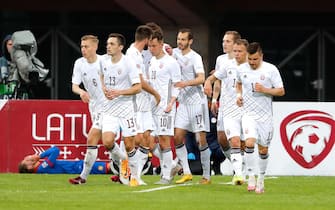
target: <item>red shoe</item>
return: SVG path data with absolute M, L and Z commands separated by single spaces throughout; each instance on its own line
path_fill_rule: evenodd
M 114 175 L 109 178 L 114 182 L 118 182 L 122 184 L 121 180 L 120 182 L 120 177 L 118 175 Z
M 86 183 L 86 180 L 81 178 L 79 175 L 78 177 L 70 179 L 69 180 L 70 183 L 75 185 L 78 184 L 82 184 Z

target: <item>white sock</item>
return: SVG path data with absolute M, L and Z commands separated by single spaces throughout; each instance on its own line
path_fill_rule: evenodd
M 231 161 L 235 175 L 240 176 L 242 176 L 242 159 L 241 152 L 240 148 L 232 148 L 231 151 Z
M 166 149 L 162 150 L 162 160 L 161 164 L 162 178 L 169 180 L 171 179 L 170 175 L 172 167 L 173 155 L 170 147 Z
M 248 176 L 254 176 L 255 174 L 255 164 L 254 151 L 254 147 L 251 148 L 247 147 L 246 146 L 245 153 L 245 158 L 246 168 L 246 172 Z
M 185 145 L 183 144 L 178 145 L 174 146 L 176 147 L 176 154 L 183 168 L 183 173 L 186 174 L 191 174 L 191 172 L 188 161 L 187 156 L 187 150 Z
M 263 155 L 259 155 L 259 173 L 258 178 L 262 180 L 264 180 L 264 177 L 267 167 L 269 154 L 264 154 L 266 155 L 261 154 Z
M 131 174 L 131 178 L 139 179 L 138 178 L 138 160 L 137 162 L 138 158 L 137 151 L 138 150 L 134 149 L 132 151 L 128 153 L 128 162 Z
M 113 155 L 120 157 L 118 158 L 122 160 L 128 159 L 127 158 L 127 156 L 125 152 L 121 150 L 118 144 L 116 143 L 114 143 L 114 146 L 110 151 L 113 157 Z
M 202 167 L 203 173 L 203 177 L 209 180 L 210 178 L 210 151 L 208 145 L 208 144 L 200 146 L 199 147 L 200 152 L 200 156 Z
M 143 168 L 148 159 L 148 157 L 149 149 L 145 148 L 140 146 L 137 150 L 138 162 L 138 169 L 137 173 L 139 177 L 141 176 Z
M 245 152 L 241 152 L 242 162 L 242 175 L 245 180 L 246 177 L 246 169 L 245 156 Z
M 82 171 L 80 175 L 81 178 L 86 180 L 91 171 L 92 167 L 96 160 L 97 156 L 98 150 L 97 146 L 87 146 L 86 155 L 85 153 L 84 163 Z

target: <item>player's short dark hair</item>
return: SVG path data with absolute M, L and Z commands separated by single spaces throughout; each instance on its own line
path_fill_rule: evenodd
M 181 30 L 180 28 L 178 32 L 181 33 L 188 33 L 188 40 L 194 39 L 193 38 L 193 34 L 191 30 L 192 29 L 186 28 L 181 28 Z
M 152 35 L 152 31 L 150 27 L 145 25 L 141 25 L 137 27 L 135 34 L 135 40 L 140 41 L 144 40 L 145 39 L 150 39 Z
M 163 35 L 161 31 L 154 31 L 152 35 L 151 40 L 156 39 L 159 41 L 163 41 Z
M 19 173 L 33 173 L 33 169 L 28 169 L 26 165 L 27 164 L 25 164 L 21 162 L 20 164 L 19 162 L 18 169 Z
M 111 37 L 117 38 L 119 45 L 125 46 L 126 45 L 126 41 L 125 37 L 121 34 L 117 33 L 112 33 L 110 34 L 109 34 L 108 38 L 113 38 Z
M 251 43 L 250 43 L 247 49 L 247 51 L 250 55 L 254 54 L 258 52 L 258 53 L 262 54 L 262 49 L 260 45 L 261 44 L 257 42 L 253 42 Z

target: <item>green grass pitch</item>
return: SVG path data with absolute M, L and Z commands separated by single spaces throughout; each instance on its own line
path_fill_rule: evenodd
M 22 209 L 46 210 L 61 209 L 78 209 L 82 210 L 86 209 L 135 210 L 149 210 L 153 209 L 162 210 L 213 210 L 219 209 L 236 210 L 253 210 L 259 209 L 274 210 L 278 209 L 289 210 L 318 210 L 335 209 L 335 177 L 305 176 L 290 176 L 270 177 L 265 180 L 265 193 L 259 196 L 253 192 L 247 192 L 245 184 L 241 186 L 235 186 L 228 184 L 231 180 L 231 176 L 212 176 L 212 185 L 199 185 L 197 182 L 201 176 L 194 176 L 193 181 L 186 185 L 170 185 L 167 187 L 152 184 L 159 180 L 159 176 L 149 175 L 143 176 L 143 180 L 149 184 L 147 186 L 131 187 L 111 182 L 108 175 L 90 175 L 87 183 L 83 185 L 69 185 L 68 180 L 76 175 L 11 174 L 0 174 L 0 209 L 4 209 L 8 210 L 13 209 L 17 210 Z

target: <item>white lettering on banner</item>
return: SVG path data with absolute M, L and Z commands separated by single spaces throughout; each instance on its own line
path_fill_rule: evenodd
M 46 122 L 41 119 L 37 119 L 37 113 L 33 113 L 32 116 L 32 138 L 37 141 L 50 141 L 51 139 L 51 132 L 58 132 L 59 134 L 59 140 L 62 141 L 64 140 L 65 124 L 66 119 L 70 119 L 70 137 L 71 141 L 75 141 L 76 137 L 76 120 L 79 120 L 78 119 L 82 121 L 82 129 L 81 129 L 83 137 L 87 138 L 88 134 L 86 130 L 87 130 L 87 115 L 85 114 L 66 114 L 63 116 L 62 114 L 56 113 L 49 114 L 47 117 Z M 46 124 L 46 129 L 44 133 L 45 135 L 40 137 L 37 133 L 37 129 L 41 134 L 41 126 L 38 127 L 38 124 Z M 54 121 L 59 121 L 58 125 L 52 125 L 52 122 L 56 122 Z
M 70 117 L 71 119 L 71 140 L 74 140 L 75 138 L 75 129 L 76 127 L 75 122 L 75 118 L 77 117 L 81 117 L 81 114 L 65 114 L 65 117 Z
M 64 119 L 62 115 L 54 113 L 55 114 L 52 114 L 48 115 L 47 120 L 47 140 L 50 140 L 50 135 L 52 131 L 59 131 L 60 133 L 60 141 L 63 141 L 64 139 Z M 57 119 L 58 117 L 59 121 L 59 126 L 52 127 L 51 125 L 51 121 L 56 118 Z

